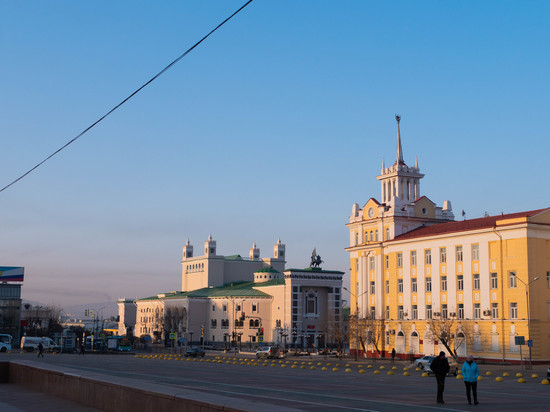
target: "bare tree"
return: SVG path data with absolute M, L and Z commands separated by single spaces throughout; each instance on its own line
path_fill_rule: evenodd
M 179 334 L 186 332 L 187 316 L 187 310 L 182 306 L 180 307 L 177 306 L 173 307 L 166 307 L 164 314 L 164 329 L 165 333 L 176 332 Z
M 465 346 L 472 336 L 469 323 L 461 321 L 454 316 L 446 317 L 438 316 L 430 320 L 428 324 L 431 332 L 431 341 L 441 343 L 456 361 L 458 360 L 457 350 Z
M 60 307 L 54 306 L 47 306 L 44 310 L 43 314 L 44 316 L 44 320 L 47 326 L 46 334 L 49 336 L 56 332 L 62 332 L 63 328 L 61 324 L 61 316 L 63 311 Z
M 366 357 L 367 351 L 367 347 L 372 345 L 372 357 L 375 358 L 377 353 L 379 358 L 383 355 L 380 348 L 380 344 L 384 338 L 384 322 L 381 320 L 369 315 L 365 319 L 360 319 L 359 323 L 360 331 L 360 340 Z

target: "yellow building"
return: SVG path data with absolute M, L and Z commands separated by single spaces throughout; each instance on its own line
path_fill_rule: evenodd
M 403 160 L 399 127 L 399 119 L 397 115 L 397 159 L 389 168 L 383 167 L 379 178 L 382 188 L 380 202 L 371 197 L 362 208 L 354 204 L 348 225 L 350 232 L 350 245 L 346 250 L 350 252 L 351 274 L 351 312 L 359 317 L 359 329 L 351 332 L 351 349 L 387 356 L 394 347 L 399 357 L 430 355 L 442 350 L 462 358 L 468 355 L 488 359 L 520 361 L 520 350 L 526 360 L 530 350 L 533 361 L 548 361 L 550 357 L 550 208 L 467 220 L 455 221 L 450 201 L 445 201 L 443 207 L 438 207 L 428 198 L 420 195 L 420 173 L 417 161 L 414 167 L 408 167 Z M 517 345 L 523 336 L 525 345 Z

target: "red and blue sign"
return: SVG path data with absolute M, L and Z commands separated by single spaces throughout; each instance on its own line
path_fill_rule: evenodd
M 23 282 L 24 278 L 24 267 L 4 267 L 0 266 L 0 282 Z

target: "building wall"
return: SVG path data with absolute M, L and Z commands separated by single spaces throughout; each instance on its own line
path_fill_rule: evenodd
M 390 241 L 380 245 L 367 245 L 356 247 L 350 252 L 351 266 L 352 314 L 356 300 L 361 318 L 367 316 L 371 306 L 375 306 L 377 315 L 385 320 L 385 328 L 390 331 L 385 342 L 388 352 L 393 347 L 407 355 L 413 351 L 418 355 L 435 353 L 443 349 L 441 344 L 424 340 L 430 322 L 427 318 L 427 308 L 431 305 L 432 314 L 443 311 L 443 305 L 447 305 L 447 314 L 456 313 L 455 329 L 463 329 L 466 341 L 460 345 L 460 355 L 472 354 L 483 358 L 519 360 L 519 348 L 515 344 L 515 336 L 529 337 L 527 317 L 531 318 L 531 337 L 535 343 L 532 356 L 538 359 L 550 359 L 550 327 L 549 323 L 550 295 L 546 274 L 550 269 L 550 245 L 548 241 L 550 229 L 520 219 L 505 225 L 468 232 L 452 233 L 432 237 Z M 528 316 L 525 283 L 533 282 L 530 288 L 530 311 Z M 420 337 L 418 344 L 412 344 L 410 335 L 415 329 Z M 492 288 L 491 274 L 497 275 L 497 288 Z M 411 251 L 416 251 L 416 266 L 411 263 Z M 462 261 L 457 260 L 457 249 L 462 246 Z M 426 263 L 426 250 L 431 251 L 431 264 Z M 442 277 L 446 278 L 447 290 L 442 290 Z M 408 315 L 399 319 L 399 307 Z M 516 280 L 511 284 L 510 273 L 516 273 Z M 445 261 L 441 261 L 441 250 L 446 250 Z M 431 292 L 426 287 L 427 279 L 431 279 Z M 371 294 L 371 283 L 375 280 L 375 293 Z M 474 247 L 478 248 L 479 257 L 474 259 Z M 417 319 L 412 319 L 414 307 L 416 305 Z M 493 313 L 494 305 L 498 305 L 498 316 Z M 370 265 L 374 257 L 374 271 Z M 412 290 L 416 279 L 416 293 Z M 479 280 L 474 280 L 474 275 L 479 275 Z M 405 337 L 397 337 L 400 331 Z M 458 288 L 460 279 L 463 289 Z M 385 314 L 389 306 L 389 317 Z M 537 275 L 539 280 L 532 282 Z M 386 294 L 386 281 L 389 288 Z

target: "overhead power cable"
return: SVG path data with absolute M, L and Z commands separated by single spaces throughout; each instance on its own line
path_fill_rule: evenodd
M 28 175 L 54 156 L 56 155 L 85 134 L 123 105 L 143 89 L 163 74 L 198 46 L 217 30 L 251 3 L 254 0 L 248 0 L 247 2 L 213 29 L 186 51 L 170 63 L 154 76 L 119 103 L 111 109 L 105 114 L 85 129 L 79 134 L 57 150 L 23 174 L 7 185 L 0 189 L 0 192 L 2 192 Z

